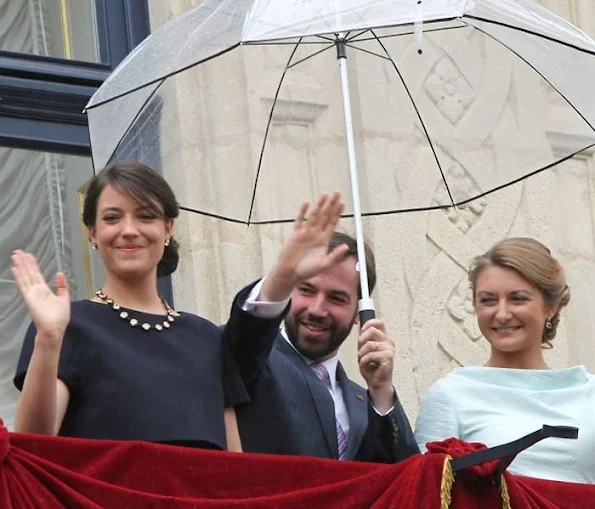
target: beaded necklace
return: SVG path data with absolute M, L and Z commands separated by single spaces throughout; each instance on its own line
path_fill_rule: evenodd
M 130 315 L 129 311 L 122 310 L 120 305 L 104 293 L 101 288 L 94 293 L 98 298 L 105 303 L 111 306 L 113 310 L 119 313 L 120 318 L 127 321 L 133 327 L 139 326 L 146 331 L 154 329 L 160 332 L 164 329 L 168 329 L 175 320 L 175 312 L 160 294 L 159 297 L 166 311 L 166 318 L 162 323 L 152 324 L 145 322 L 141 324 L 139 320 Z

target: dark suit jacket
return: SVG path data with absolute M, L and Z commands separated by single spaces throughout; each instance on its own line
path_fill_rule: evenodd
M 273 320 L 257 318 L 242 310 L 240 304 L 245 302 L 253 284 L 239 293 L 233 306 L 230 320 L 226 327 L 230 331 L 242 331 L 238 334 L 230 334 L 234 341 L 233 349 L 252 401 L 236 408 L 240 433 L 244 451 L 279 454 L 306 455 L 327 458 L 338 458 L 335 414 L 333 400 L 324 383 L 320 381 L 307 363 L 278 332 L 282 317 Z M 346 455 L 347 459 L 382 462 L 396 462 L 419 452 L 408 420 L 398 399 L 393 410 L 387 417 L 379 416 L 370 403 L 366 390 L 348 378 L 340 362 L 337 367 L 337 380 L 341 387 L 349 415 L 350 422 Z

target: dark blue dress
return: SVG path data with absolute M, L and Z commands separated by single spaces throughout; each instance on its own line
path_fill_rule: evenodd
M 59 436 L 128 440 L 134 439 L 224 449 L 226 445 L 223 409 L 248 400 L 244 386 L 220 328 L 199 316 L 184 313 L 177 317 L 171 327 L 160 332 L 133 327 L 108 305 L 87 300 L 72 302 L 70 322 L 63 341 L 58 371 L 58 376 L 70 389 L 70 400 Z M 18 363 L 14 383 L 21 390 L 32 353 L 36 331 L 32 323 L 27 333 Z M 165 317 L 127 310 L 131 316 L 151 324 L 161 322 Z

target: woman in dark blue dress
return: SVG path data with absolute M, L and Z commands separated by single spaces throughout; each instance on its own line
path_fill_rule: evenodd
M 106 268 L 106 281 L 93 300 L 70 302 L 66 279 L 60 272 L 56 277 L 57 294 L 53 293 L 44 280 L 33 255 L 18 251 L 13 254 L 13 274 L 34 322 L 28 330 L 13 382 L 22 393 L 15 419 L 15 431 L 90 438 L 133 439 L 193 445 L 213 448 L 237 450 L 240 442 L 232 406 L 247 400 L 243 383 L 228 350 L 228 341 L 220 328 L 199 316 L 174 311 L 157 292 L 157 278 L 173 274 L 178 264 L 177 242 L 173 239 L 174 221 L 180 210 L 170 187 L 157 172 L 134 161 L 121 161 L 102 170 L 92 181 L 86 195 L 83 216 L 94 249 L 98 249 Z

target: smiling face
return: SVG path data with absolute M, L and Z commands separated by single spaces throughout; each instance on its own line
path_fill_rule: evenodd
M 89 228 L 91 239 L 96 244 L 108 272 L 122 279 L 131 279 L 149 276 L 156 277 L 157 265 L 163 256 L 166 239 L 171 238 L 173 230 L 173 220 L 164 220 L 163 209 L 159 203 L 154 202 L 149 206 L 140 204 L 108 184 L 99 195 L 95 225 Z
M 285 320 L 285 328 L 290 341 L 301 354 L 310 359 L 319 362 L 332 357 L 349 334 L 353 325 L 357 321 L 358 275 L 356 268 L 356 258 L 349 256 L 345 260 L 320 274 L 301 283 L 292 293 L 290 310 Z
M 475 304 L 479 328 L 484 336 L 490 343 L 492 350 L 492 356 L 500 354 L 508 355 L 513 354 L 528 354 L 541 356 L 541 345 L 545 322 L 555 314 L 555 307 L 545 303 L 543 295 L 539 289 L 513 269 L 490 265 L 482 270 L 477 277 L 475 289 Z

